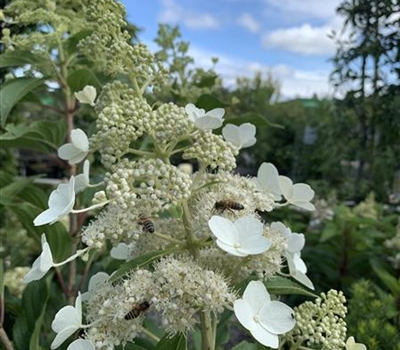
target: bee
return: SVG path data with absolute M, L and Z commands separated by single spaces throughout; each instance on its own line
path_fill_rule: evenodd
M 138 224 L 142 226 L 142 228 L 143 232 L 152 233 L 155 231 L 154 224 L 150 219 L 143 214 L 140 214 L 139 217 Z
M 237 211 L 245 209 L 243 208 L 245 207 L 241 204 L 237 202 L 229 200 L 220 200 L 222 201 L 217 201 L 214 206 L 214 210 L 221 212 L 221 213 L 225 211 L 226 210 L 228 210 L 234 213 L 233 209 Z
M 150 305 L 151 304 L 147 301 L 143 301 L 143 302 L 138 304 L 125 315 L 125 320 L 131 320 L 136 318 L 149 309 Z

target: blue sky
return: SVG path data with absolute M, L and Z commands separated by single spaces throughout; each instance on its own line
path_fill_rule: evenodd
M 127 9 L 128 20 L 143 29 L 138 37 L 153 51 L 156 47 L 153 41 L 157 34 L 158 23 L 178 24 L 184 40 L 190 42 L 190 55 L 195 59 L 196 65 L 206 68 L 211 67 L 211 57 L 215 56 L 220 58 L 215 70 L 222 76 L 225 85 L 232 86 L 237 76 L 253 76 L 256 71 L 269 72 L 282 83 L 281 91 L 284 98 L 307 97 L 315 93 L 320 96 L 331 95 L 333 91 L 328 82 L 328 76 L 333 66 L 328 61 L 335 51 L 335 44 L 327 36 L 334 28 L 337 32 L 342 26 L 342 19 L 335 14 L 335 8 L 340 4 L 341 0 L 176 0 L 121 0 Z

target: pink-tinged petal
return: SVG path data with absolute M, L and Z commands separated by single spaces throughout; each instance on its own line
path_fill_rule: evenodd
M 225 243 L 217 239 L 216 244 L 223 250 L 230 254 L 235 256 L 244 257 L 248 255 L 248 253 L 242 251 L 234 246 L 234 243 Z
M 247 286 L 243 294 L 243 298 L 251 308 L 253 315 L 257 315 L 263 305 L 270 302 L 270 298 L 269 294 L 266 289 L 265 285 L 260 281 L 251 281 Z
M 305 239 L 304 234 L 293 233 L 288 236 L 288 251 L 292 253 L 299 252 L 302 250 L 305 244 Z
M 279 348 L 279 337 L 276 335 L 269 332 L 264 329 L 261 325 L 257 324 L 257 327 L 253 330 L 251 332 L 252 335 L 257 341 L 265 346 L 275 349 Z
M 271 163 L 262 163 L 260 167 L 259 168 L 257 175 L 258 182 L 259 182 L 263 189 L 267 190 L 278 196 L 282 195 L 279 183 L 279 174 L 277 170 L 273 164 Z
M 241 324 L 247 329 L 251 331 L 251 330 L 255 328 L 256 324 L 253 317 L 254 315 L 250 306 L 246 301 L 242 299 L 239 299 L 234 302 L 234 312 L 236 317 Z
M 242 234 L 240 238 L 239 237 L 240 246 L 239 250 L 248 254 L 253 255 L 259 254 L 263 253 L 269 249 L 271 245 L 271 243 L 266 237 L 262 236 L 258 236 L 247 234 Z
M 79 129 L 73 129 L 71 132 L 71 139 L 72 145 L 76 147 L 78 149 L 86 153 L 89 149 L 89 142 L 87 136 L 83 130 Z
M 314 197 L 315 193 L 309 185 L 302 183 L 298 183 L 294 185 L 293 186 L 293 199 L 297 201 L 307 202 L 311 201 Z
M 281 302 L 277 301 L 272 301 L 272 302 L 263 306 L 260 311 L 260 323 L 263 328 L 270 332 L 274 334 L 283 334 L 291 330 L 295 325 L 295 319 L 291 316 L 295 314 L 294 313 L 293 309 Z
M 208 223 L 210 228 L 213 233 L 218 239 L 226 244 L 233 244 L 234 242 L 238 242 L 238 233 L 236 228 L 233 222 L 228 219 L 218 216 L 212 216 Z
M 281 191 L 281 192 L 286 200 L 289 202 L 293 195 L 293 184 L 291 179 L 287 177 L 283 176 L 279 176 L 279 184 Z
M 250 236 L 261 236 L 263 232 L 263 223 L 259 220 L 251 216 L 248 216 L 237 219 L 234 223 L 234 227 L 235 226 L 239 234 L 242 234 Z

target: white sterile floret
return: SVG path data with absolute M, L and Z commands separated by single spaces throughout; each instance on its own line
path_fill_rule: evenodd
M 97 94 L 95 87 L 91 86 L 92 85 L 87 85 L 80 91 L 74 93 L 75 97 L 77 98 L 79 102 L 85 104 L 89 104 L 92 106 L 96 105 L 95 104 L 94 102 L 96 98 Z
M 227 124 L 222 130 L 222 134 L 225 140 L 235 145 L 239 149 L 250 147 L 256 143 L 255 132 L 256 134 L 256 128 L 253 124 L 249 123 L 244 123 L 243 125 L 237 126 L 233 124 Z
M 90 299 L 90 298 L 93 294 L 95 292 L 102 286 L 107 283 L 107 282 L 110 277 L 111 276 L 104 272 L 98 272 L 90 278 L 88 285 L 88 291 L 84 293 L 80 296 L 82 301 L 86 301 Z
M 76 176 L 75 179 L 75 188 L 74 186 L 75 193 L 78 193 L 84 190 L 89 184 L 90 163 L 89 161 L 90 160 L 85 160 L 83 167 L 83 173 Z
M 273 164 L 269 163 L 263 163 L 259 168 L 256 181 L 261 189 L 268 191 L 274 194 L 275 198 L 279 201 L 283 196 L 286 201 L 284 205 L 291 204 L 304 209 L 312 211 L 315 210 L 314 205 L 310 203 L 314 196 L 314 192 L 309 185 L 302 183 L 293 184 L 292 180 L 285 176 L 281 176 Z
M 30 271 L 27 273 L 23 279 L 23 283 L 29 283 L 35 280 L 40 280 L 50 269 L 53 265 L 53 259 L 50 247 L 47 242 L 45 234 L 42 234 L 41 238 L 42 248 L 42 252 L 40 256 L 35 260 Z
M 305 241 L 304 234 L 292 233 L 291 230 L 280 222 L 273 222 L 270 226 L 271 230 L 279 232 L 282 236 L 286 238 L 287 242 L 287 246 L 283 254 L 287 261 L 290 274 L 292 277 L 304 285 L 311 289 L 315 289 L 314 288 L 312 281 L 306 276 L 307 270 L 306 264 L 304 262 L 301 258 L 301 251 L 305 245 Z
M 360 343 L 356 343 L 354 337 L 352 336 L 348 338 L 346 342 L 346 350 L 367 350 L 366 346 L 364 344 Z
M 69 164 L 76 164 L 80 162 L 85 158 L 89 151 L 89 141 L 87 135 L 80 129 L 73 129 L 71 132 L 71 143 L 63 144 L 58 150 L 58 156 L 62 159 L 67 160 Z
M 47 224 L 52 224 L 56 222 L 63 217 L 68 215 L 72 210 L 75 203 L 75 193 L 74 189 L 75 185 L 75 180 L 74 176 L 72 176 L 67 184 L 62 184 L 58 185 L 57 189 L 53 191 L 50 195 L 48 202 L 49 208 L 40 214 L 35 218 L 33 222 L 35 226 L 39 226 Z
M 185 110 L 189 116 L 190 119 L 195 123 L 197 127 L 204 130 L 211 129 L 216 129 L 222 126 L 223 121 L 223 117 L 226 111 L 222 108 L 216 108 L 211 110 L 206 113 L 204 109 L 200 109 L 190 103 L 186 105 Z
M 68 346 L 67 350 L 95 350 L 95 348 L 92 342 L 88 340 L 78 339 L 74 341 Z
M 129 255 L 129 247 L 127 244 L 123 243 L 119 243 L 117 246 L 112 248 L 110 252 L 110 256 L 115 259 L 120 260 L 127 260 L 127 259 Z
M 57 333 L 57 334 L 51 345 L 51 349 L 56 349 L 70 336 L 83 326 L 82 323 L 82 307 L 81 296 L 79 292 L 75 302 L 75 307 L 69 305 L 64 307 L 57 312 L 51 326 L 53 331 Z
M 257 341 L 266 346 L 277 349 L 279 345 L 279 334 L 283 334 L 290 331 L 295 325 L 295 319 L 291 316 L 295 313 L 290 307 L 279 301 L 271 301 L 270 296 L 263 283 L 259 281 L 251 281 L 244 291 L 243 298 L 235 301 L 234 306 L 234 311 L 238 320 L 244 327 L 250 331 L 252 335 Z
M 263 236 L 263 224 L 258 220 L 251 216 L 242 217 L 233 222 L 228 219 L 218 216 L 212 216 L 208 223 L 211 230 L 217 238 L 216 243 L 221 249 L 232 255 L 244 257 L 248 255 L 254 255 L 263 253 L 270 248 L 271 243 L 267 238 Z

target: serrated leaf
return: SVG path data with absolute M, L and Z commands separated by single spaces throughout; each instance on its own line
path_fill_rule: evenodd
M 66 134 L 66 126 L 64 122 L 38 121 L 29 125 L 21 124 L 16 126 L 12 124 L 7 125 L 6 132 L 0 136 L 0 141 L 3 148 L 20 148 L 34 150 L 45 153 L 53 152 L 64 142 Z
M 167 334 L 159 341 L 155 348 L 155 350 L 187 350 L 187 340 L 184 334 L 180 333 L 179 333 L 172 337 L 172 338 Z
M 292 294 L 303 295 L 313 297 L 318 297 L 314 292 L 297 282 L 287 278 L 280 276 L 276 276 L 265 282 L 265 286 L 270 294 L 278 295 L 287 294 Z
M 208 111 L 215 108 L 223 108 L 229 106 L 229 104 L 221 101 L 217 99 L 217 98 L 210 94 L 202 94 L 198 99 L 195 105 L 196 105 L 197 108 L 202 108 L 206 111 Z
M 43 84 L 47 80 L 44 78 L 28 78 L 22 77 L 10 80 L 3 84 L 0 90 L 0 119 L 1 127 L 4 128 L 8 116 L 13 107 L 17 104 L 16 103 L 28 93 Z
M 25 65 L 29 64 L 33 66 L 37 66 L 43 63 L 43 58 L 33 54 L 29 51 L 21 51 L 15 50 L 17 51 L 9 51 L 0 55 L 0 68 L 13 67 L 21 67 Z
M 125 263 L 110 277 L 109 282 L 111 283 L 117 280 L 125 275 L 130 271 L 134 269 L 146 266 L 162 257 L 173 253 L 177 251 L 177 248 L 172 248 L 170 249 L 162 250 L 149 253 L 138 257 Z
M 254 113 L 250 112 L 251 113 L 246 113 L 238 117 L 230 118 L 226 120 L 225 119 L 225 124 L 229 124 L 228 123 L 241 126 L 239 125 L 246 123 L 250 123 L 256 126 L 257 127 L 261 127 L 268 126 L 276 128 L 284 129 L 284 126 L 271 122 L 264 116 L 258 113 Z
M 68 76 L 67 81 L 68 85 L 73 92 L 77 92 L 81 90 L 87 85 L 91 85 L 98 89 L 102 86 L 96 76 L 90 69 L 85 68 L 75 71 Z

